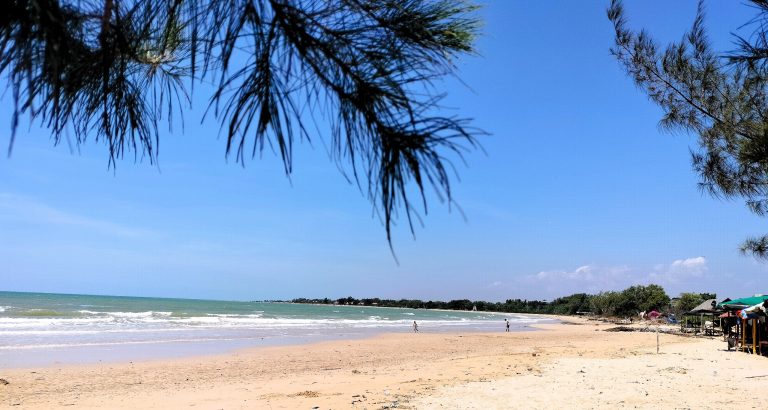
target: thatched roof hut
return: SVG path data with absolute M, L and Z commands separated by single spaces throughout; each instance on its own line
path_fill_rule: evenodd
M 714 314 L 719 312 L 723 310 L 717 305 L 716 299 L 708 299 L 697 306 L 690 311 L 685 314 Z

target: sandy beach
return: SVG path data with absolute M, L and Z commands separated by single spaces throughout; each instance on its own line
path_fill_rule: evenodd
M 57 366 L 34 369 L 0 370 L 0 402 L 2 408 L 43 409 L 65 407 L 86 408 L 319 409 L 446 408 L 450 409 L 541 408 L 566 405 L 571 408 L 724 408 L 738 402 L 740 407 L 763 408 L 768 403 L 763 390 L 768 377 L 768 358 L 728 351 L 720 338 L 695 338 L 660 334 L 660 353 L 656 354 L 656 333 L 604 331 L 614 325 L 567 317 L 567 322 L 551 325 L 538 325 L 539 330 L 527 332 L 464 334 L 389 334 L 367 339 L 243 350 L 223 355 L 148 362 Z

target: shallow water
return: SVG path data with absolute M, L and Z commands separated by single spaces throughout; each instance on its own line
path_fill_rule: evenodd
M 510 320 L 512 330 L 520 330 L 531 324 L 544 322 L 548 319 L 517 314 L 348 306 L 131 297 L 0 292 L 0 368 L 54 365 L 58 363 L 88 363 L 167 358 L 226 352 L 237 348 L 306 343 L 322 340 L 357 338 L 388 332 L 410 332 L 414 319 L 422 332 L 450 332 L 503 331 L 505 318 Z

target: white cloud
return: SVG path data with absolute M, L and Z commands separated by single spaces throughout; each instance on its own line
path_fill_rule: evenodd
M 599 291 L 617 289 L 631 281 L 629 274 L 631 270 L 627 265 L 609 266 L 604 266 L 593 264 L 587 264 L 571 270 L 551 270 L 541 271 L 535 274 L 523 276 L 519 281 L 519 285 L 523 285 L 530 290 L 536 290 L 537 297 L 551 298 L 581 292 L 595 293 Z
M 702 256 L 698 256 L 700 257 L 689 258 L 682 260 L 676 260 L 672 263 L 670 268 L 674 272 L 680 272 L 687 273 L 699 276 L 704 273 L 708 270 L 706 258 Z
M 676 260 L 669 264 L 656 265 L 653 272 L 649 275 L 652 280 L 658 280 L 674 282 L 681 280 L 692 278 L 700 278 L 707 274 L 708 270 L 707 259 L 702 256 Z
M 621 290 L 633 285 L 645 285 L 653 283 L 663 286 L 671 295 L 679 289 L 686 290 L 685 284 L 695 279 L 699 280 L 706 277 L 709 270 L 706 257 L 700 256 L 675 260 L 670 263 L 660 264 L 647 268 L 625 265 L 607 265 L 589 264 L 583 265 L 571 270 L 562 269 L 556 270 L 546 270 L 533 274 L 525 275 L 515 280 L 515 285 L 519 288 L 524 288 L 528 292 L 535 293 L 537 298 L 552 298 L 581 292 L 594 293 L 604 291 Z
M 610 279 L 621 277 L 630 269 L 626 266 L 600 266 L 592 264 L 588 264 L 579 267 L 571 271 L 560 270 L 542 271 L 538 272 L 535 276 L 537 279 L 551 281 L 559 281 L 564 280 L 585 283 L 601 282 Z

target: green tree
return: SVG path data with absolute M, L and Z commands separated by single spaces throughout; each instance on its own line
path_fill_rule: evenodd
M 447 154 L 461 155 L 476 144 L 477 131 L 464 119 L 437 115 L 440 97 L 433 82 L 453 72 L 455 58 L 472 52 L 478 25 L 473 5 L 462 0 L 123 0 L 84 1 L 74 0 L 6 0 L 0 17 L 0 74 L 5 74 L 14 104 L 10 150 L 22 114 L 51 130 L 55 144 L 69 131 L 79 145 L 89 138 L 107 144 L 110 167 L 127 152 L 153 163 L 158 153 L 159 126 L 182 118 L 196 84 L 213 85 L 208 109 L 221 124 L 226 140 L 226 152 L 242 163 L 268 147 L 282 157 L 286 174 L 291 174 L 293 142 L 318 136 L 327 138 L 333 158 L 349 177 L 360 184 L 382 217 L 389 241 L 396 209 L 402 209 L 413 231 L 412 216 L 419 216 L 409 195 L 413 183 L 426 213 L 425 186 L 433 185 L 440 200 L 452 201 Z M 327 123 L 327 129 L 312 129 Z
M 717 299 L 717 297 L 716 293 L 701 293 L 699 294 L 703 301 L 704 300 L 713 299 Z
M 648 311 L 653 309 L 660 310 L 666 310 L 670 305 L 671 298 L 666 293 L 662 286 L 654 284 L 650 284 L 644 288 L 643 299 L 640 304 L 641 309 Z
M 616 313 L 620 315 L 633 315 L 641 311 L 662 310 L 668 307 L 670 299 L 661 286 L 653 284 L 647 286 L 637 285 L 629 287 L 621 292 L 621 299 Z
M 700 304 L 705 300 L 702 296 L 702 294 L 696 293 L 681 293 L 679 297 L 674 306 L 676 313 L 681 314 L 685 313 L 691 310 Z
M 473 306 L 473 302 L 467 299 L 462 299 L 460 300 L 452 300 L 447 303 L 447 305 L 448 309 L 457 310 L 471 310 Z
M 628 28 L 621 0 L 612 0 L 607 13 L 615 28 L 615 45 L 611 51 L 635 83 L 665 112 L 659 125 L 666 130 L 680 130 L 699 135 L 699 148 L 692 152 L 693 167 L 700 177 L 700 188 L 715 197 L 744 198 L 749 209 L 758 215 L 765 216 L 768 211 L 768 96 L 766 88 L 768 84 L 768 2 L 763 0 L 750 0 L 758 14 L 750 23 L 756 28 L 751 38 L 736 37 L 738 50 L 727 53 L 718 53 L 710 46 L 704 24 L 704 7 L 701 1 L 693 25 L 680 42 L 672 43 L 662 50 L 646 31 L 633 31 Z M 747 240 L 741 246 L 741 252 L 768 259 L 768 234 Z
M 592 312 L 599 315 L 612 316 L 617 315 L 617 310 L 621 301 L 621 293 L 613 291 L 609 291 L 607 292 L 601 292 L 593 296 L 590 300 L 590 305 Z
M 591 300 L 592 296 L 584 293 L 580 293 L 554 299 L 548 306 L 548 313 L 568 315 L 573 315 L 581 311 L 591 311 Z

